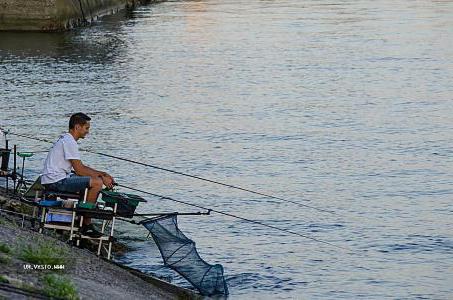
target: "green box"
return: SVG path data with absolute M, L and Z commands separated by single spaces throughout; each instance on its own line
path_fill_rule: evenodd
M 137 207 L 140 202 L 146 202 L 146 200 L 139 196 L 132 194 L 123 193 L 111 191 L 103 190 L 101 192 L 102 196 L 102 200 L 107 203 L 118 203 L 123 201 L 126 200 L 129 205 Z
M 105 190 L 101 191 L 102 196 L 102 200 L 105 202 L 107 207 L 114 207 L 115 202 L 117 205 L 117 211 L 118 215 L 126 217 L 132 217 L 134 213 L 136 208 L 140 202 L 146 202 L 146 200 L 139 196 L 132 194 L 123 193 Z
M 77 205 L 78 208 L 90 209 L 94 209 L 96 208 L 96 204 L 95 203 L 85 202 L 79 202 Z

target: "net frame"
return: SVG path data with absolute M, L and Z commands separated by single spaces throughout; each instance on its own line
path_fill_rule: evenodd
M 187 237 L 178 227 L 177 214 L 170 214 L 144 220 L 140 222 L 150 233 L 159 250 L 165 265 L 178 273 L 197 289 L 203 296 L 224 295 L 228 295 L 228 287 L 225 279 L 223 266 L 219 264 L 210 264 L 203 260 L 197 251 L 195 242 Z

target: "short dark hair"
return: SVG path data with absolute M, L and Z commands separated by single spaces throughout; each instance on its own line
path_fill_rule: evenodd
M 74 129 L 75 127 L 75 125 L 84 125 L 89 121 L 92 119 L 85 114 L 80 112 L 78 113 L 76 113 L 71 116 L 69 122 L 69 129 Z

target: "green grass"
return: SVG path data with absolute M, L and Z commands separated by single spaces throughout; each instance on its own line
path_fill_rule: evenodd
M 33 244 L 26 244 L 25 245 L 23 241 L 18 247 L 19 251 L 18 258 L 30 263 L 36 264 L 47 265 L 67 265 L 67 259 L 70 255 L 69 251 L 65 245 L 53 244 L 56 242 L 43 240 L 35 239 Z
M 22 290 L 33 292 L 41 292 L 40 290 L 31 284 L 24 282 L 21 280 L 16 278 L 12 278 L 8 279 L 9 278 L 3 275 L 0 275 L 0 283 L 7 283 Z
M 16 223 L 15 221 L 2 217 L 0 217 L 0 225 L 4 225 L 3 226 L 11 228 L 11 227 L 15 228 L 13 227 L 19 227 Z
M 3 243 L 0 242 L 0 252 L 6 253 L 7 254 L 11 253 L 11 248 L 7 245 Z
M 17 287 L 23 290 L 28 291 L 33 293 L 38 292 L 40 292 L 40 290 L 31 284 L 25 282 L 21 282 L 19 283 L 13 284 Z
M 49 274 L 43 277 L 44 283 L 43 292 L 52 298 L 52 297 L 72 300 L 79 299 L 76 289 L 73 283 L 68 279 L 64 277 L 53 274 Z
M 10 257 L 6 255 L 0 254 L 0 264 L 7 264 L 11 261 L 11 257 Z

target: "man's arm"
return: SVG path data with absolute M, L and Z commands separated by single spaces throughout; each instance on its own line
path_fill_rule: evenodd
M 80 176 L 101 177 L 103 182 L 108 188 L 112 188 L 113 186 L 114 180 L 112 176 L 105 172 L 99 171 L 84 165 L 81 161 L 82 160 L 71 159 L 70 161 L 74 170 L 76 174 Z

